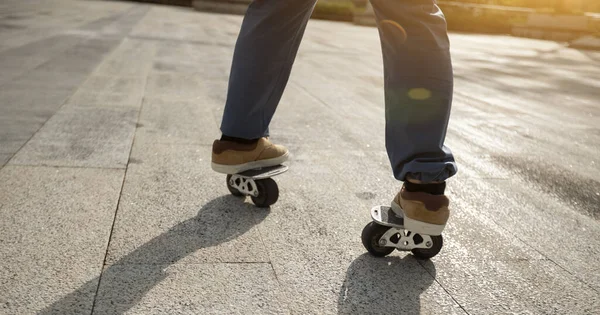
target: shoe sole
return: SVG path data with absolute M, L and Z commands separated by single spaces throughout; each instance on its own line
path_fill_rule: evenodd
M 437 235 L 441 235 L 445 228 L 446 224 L 441 225 L 437 224 L 434 224 L 416 220 L 407 216 L 403 209 L 396 202 L 392 202 L 391 206 L 394 212 L 398 213 L 402 213 L 404 220 L 404 227 L 405 229 L 414 233 L 436 236 Z
M 279 165 L 288 160 L 289 152 L 287 152 L 283 155 L 275 158 L 255 161 L 250 162 L 242 164 L 232 165 L 228 165 L 218 164 L 213 162 L 211 164 L 212 170 L 219 173 L 228 174 L 238 174 L 245 171 L 255 169 L 273 166 Z

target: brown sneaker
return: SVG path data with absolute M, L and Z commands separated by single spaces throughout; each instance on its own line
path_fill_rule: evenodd
M 440 235 L 444 229 L 449 217 L 449 199 L 444 195 L 434 195 L 423 192 L 409 192 L 403 186 L 401 190 L 396 196 L 391 205 L 392 208 L 395 213 L 404 217 L 404 228 L 415 233 L 430 235 Z
M 289 152 L 284 146 L 272 144 L 267 138 L 263 137 L 253 144 L 244 144 L 228 141 L 215 140 L 213 144 L 212 159 L 212 169 L 217 172 L 227 174 L 236 174 L 248 170 L 258 168 L 278 165 L 288 160 Z

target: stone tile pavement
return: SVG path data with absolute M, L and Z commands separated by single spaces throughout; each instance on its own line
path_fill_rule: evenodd
M 368 255 L 360 243 L 360 231 L 369 220 L 369 207 L 389 201 L 400 186 L 391 175 L 384 148 L 382 69 L 377 32 L 374 28 L 311 20 L 287 90 L 272 125 L 273 138 L 291 149 L 290 171 L 276 178 L 282 193 L 279 202 L 266 211 L 227 194 L 224 177 L 210 170 L 210 145 L 218 133 L 232 51 L 242 17 L 199 13 L 188 9 L 126 2 L 55 0 L 8 0 L 0 3 L 0 286 L 0 314 L 518 314 L 600 314 L 600 180 L 600 103 L 600 53 L 565 48 L 559 43 L 499 36 L 451 34 L 456 76 L 456 95 L 447 143 L 456 154 L 461 172 L 448 184 L 453 211 L 442 252 L 430 261 L 419 261 L 401 252 L 379 260 Z

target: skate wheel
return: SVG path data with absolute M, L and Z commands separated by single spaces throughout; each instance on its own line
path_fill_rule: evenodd
M 443 239 L 442 235 L 437 235 L 433 236 L 434 235 L 430 236 L 433 243 L 431 247 L 426 249 L 424 248 L 416 248 L 411 250 L 412 253 L 416 258 L 421 259 L 429 259 L 437 255 L 441 250 L 443 246 Z
M 233 188 L 230 184 L 230 180 L 232 176 L 233 175 L 227 175 L 226 181 L 228 190 L 229 190 L 232 195 L 237 196 L 245 196 L 239 190 L 234 187 Z
M 252 196 L 251 198 L 254 204 L 259 207 L 268 207 L 274 204 L 278 200 L 279 194 L 279 190 L 277 184 L 274 180 L 270 178 L 258 180 L 255 181 L 257 188 L 258 192 L 258 196 Z
M 388 255 L 394 251 L 395 247 L 385 247 L 380 245 L 379 241 L 389 228 L 385 226 L 378 224 L 375 222 L 371 222 L 363 228 L 361 238 L 364 246 L 371 255 L 378 257 L 382 257 Z

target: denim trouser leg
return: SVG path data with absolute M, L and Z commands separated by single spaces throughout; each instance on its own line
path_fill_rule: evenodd
M 405 0 L 401 1 L 381 0 L 371 0 L 377 19 L 383 55 L 386 116 L 386 147 L 395 178 L 399 180 L 405 180 L 407 175 L 424 182 L 443 181 L 455 174 L 457 170 L 452 153 L 444 144 L 451 106 L 453 89 L 453 76 L 445 18 L 433 0 Z
M 405 180 L 407 175 L 424 182 L 442 181 L 454 175 L 457 170 L 452 153 L 444 144 L 452 100 L 453 86 L 453 75 L 445 19 L 434 0 L 371 0 L 375 11 L 379 29 L 384 63 L 386 117 L 386 147 L 395 178 Z M 317 0 L 263 0 L 251 4 L 245 16 L 235 49 L 226 104 L 221 127 L 223 134 L 230 136 L 249 139 L 268 135 L 268 127 L 287 83 L 295 57 L 307 23 Z
M 289 78 L 294 61 L 308 21 L 311 15 L 317 0 L 263 0 L 252 2 L 247 11 L 236 44 L 230 76 L 228 92 L 221 127 L 222 133 L 228 136 L 250 139 L 268 136 L 268 127 L 277 107 Z

